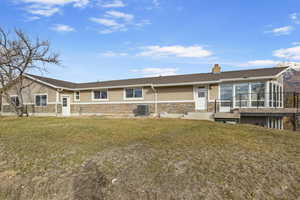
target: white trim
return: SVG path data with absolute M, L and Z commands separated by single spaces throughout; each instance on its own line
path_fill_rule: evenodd
M 277 75 L 273 76 L 252 77 L 241 78 L 225 79 L 221 79 L 217 81 L 190 82 L 182 83 L 178 83 L 158 84 L 150 84 L 152 83 L 147 84 L 129 85 L 112 86 L 104 87 L 100 87 L 80 88 L 74 88 L 62 87 L 58 87 L 54 85 L 50 84 L 33 77 L 29 75 L 25 75 L 26 77 L 31 78 L 31 79 L 49 86 L 54 88 L 61 89 L 69 90 L 73 91 L 82 90 L 90 90 L 119 88 L 127 88 L 146 87 L 151 87 L 151 86 L 155 87 L 174 86 L 193 85 L 213 84 L 226 82 L 237 81 L 242 81 L 257 80 L 272 79 L 277 78 L 279 73 Z
M 79 91 L 74 91 L 73 95 L 74 97 L 73 101 L 80 101 L 81 92 Z M 79 99 L 76 98 L 77 96 L 76 92 L 77 93 L 79 93 Z
M 24 76 L 38 82 L 42 83 L 46 85 L 54 88 L 58 89 L 61 87 L 58 87 L 49 83 L 43 81 L 39 79 L 33 77 L 27 74 L 24 74 Z
M 57 90 L 56 92 L 56 102 L 54 103 L 59 103 L 60 101 L 59 94 L 60 94 Z
M 67 98 L 68 100 L 67 99 L 68 106 L 67 104 L 68 109 L 68 113 L 65 115 L 64 115 L 63 110 L 64 110 L 64 106 L 62 105 L 62 108 L 61 115 L 64 116 L 69 116 L 71 115 L 71 99 L 70 95 L 64 94 L 65 95 L 61 95 L 61 100 L 62 104 L 63 104 L 63 99 L 63 98 Z
M 153 104 L 156 102 L 154 101 L 114 101 L 116 102 L 113 101 L 109 102 L 74 102 L 70 104 L 73 105 L 80 105 L 97 104 Z M 157 103 L 162 103 L 160 104 L 167 103 L 195 103 L 195 100 L 180 100 L 176 101 L 157 101 Z
M 193 89 L 194 95 L 195 107 L 195 111 L 199 110 L 200 111 L 207 111 L 208 106 L 209 94 L 209 85 L 194 85 Z M 200 89 L 204 89 L 206 92 L 206 101 L 205 108 L 203 109 L 197 109 L 199 108 L 198 101 L 198 90 Z M 204 88 L 199 88 L 202 87 Z
M 123 100 L 128 101 L 143 100 L 144 100 L 144 88 L 142 87 L 126 87 L 128 88 L 123 88 Z M 141 88 L 142 90 L 142 97 L 137 97 L 127 98 L 126 95 L 126 89 L 134 89 L 132 90 L 137 89 L 138 89 Z
M 108 89 L 101 89 L 97 90 L 92 90 L 91 93 L 91 97 L 92 101 L 109 101 L 109 96 Z M 94 96 L 94 92 L 97 91 L 101 91 L 99 92 L 106 91 L 107 95 L 107 98 L 105 99 L 100 99 L 102 98 L 98 99 L 95 99 Z
M 276 79 L 277 78 L 283 74 L 292 67 L 288 67 L 284 70 L 283 70 L 276 75 Z
M 44 107 L 48 106 L 49 102 L 48 104 L 48 94 L 46 93 L 38 93 L 33 95 L 34 97 L 34 105 L 37 107 Z M 45 106 L 41 105 L 42 106 L 37 106 L 36 103 L 36 96 L 43 96 L 46 95 L 47 101 Z

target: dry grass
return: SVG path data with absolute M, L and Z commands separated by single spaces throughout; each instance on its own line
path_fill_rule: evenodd
M 139 119 L 107 119 L 95 118 L 0 118 L 0 198 L 7 199 L 80 199 L 85 192 L 91 194 L 84 199 L 296 199 L 300 197 L 300 134 L 286 131 L 269 130 L 257 127 L 245 125 L 229 125 L 203 121 Z

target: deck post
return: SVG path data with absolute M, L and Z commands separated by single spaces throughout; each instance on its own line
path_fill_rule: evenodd
M 297 131 L 297 124 L 298 122 L 296 113 L 293 113 L 293 131 Z
M 214 109 L 214 113 L 218 112 L 217 111 L 217 100 L 215 98 Z

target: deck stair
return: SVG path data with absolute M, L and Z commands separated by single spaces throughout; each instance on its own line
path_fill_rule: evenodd
M 183 116 L 183 119 L 201 120 L 205 120 L 214 121 L 214 113 L 210 112 L 188 112 L 187 114 Z
M 215 113 L 214 116 L 215 119 L 240 119 L 240 113 L 238 112 L 227 113 L 221 112 L 217 112 L 219 113 Z

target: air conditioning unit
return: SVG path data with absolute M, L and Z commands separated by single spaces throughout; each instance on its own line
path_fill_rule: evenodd
M 137 108 L 135 114 L 136 112 L 136 116 L 149 116 L 150 114 L 150 106 L 148 105 L 137 105 Z

